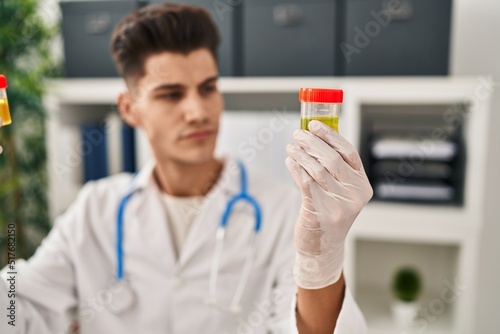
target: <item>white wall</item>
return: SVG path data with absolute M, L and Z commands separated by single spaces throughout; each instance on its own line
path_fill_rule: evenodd
M 456 75 L 471 74 L 491 74 L 496 84 L 493 98 L 492 115 L 489 132 L 490 133 L 488 171 L 486 176 L 488 180 L 487 200 L 485 204 L 486 213 L 485 222 L 480 245 L 480 258 L 478 262 L 479 269 L 477 285 L 479 289 L 477 296 L 476 325 L 475 333 L 488 334 L 495 334 L 500 332 L 500 325 L 498 319 L 498 315 L 500 296 L 500 262 L 498 258 L 500 251 L 500 207 L 498 203 L 498 199 L 500 184 L 500 176 L 498 172 L 500 164 L 500 133 L 495 125 L 500 123 L 500 40 L 498 36 L 500 29 L 500 0 L 454 0 L 454 13 L 452 47 L 451 73 Z

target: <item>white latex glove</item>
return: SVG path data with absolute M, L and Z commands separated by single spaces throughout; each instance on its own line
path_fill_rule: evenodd
M 374 194 L 366 175 L 359 155 L 355 148 L 339 134 L 319 121 L 310 121 L 309 126 L 310 131 L 298 130 L 293 134 L 296 143 L 288 144 L 286 164 L 294 180 L 302 192 L 302 204 L 299 216 L 295 226 L 294 242 L 297 253 L 294 270 L 294 274 L 297 285 L 306 289 L 319 289 L 335 283 L 340 277 L 342 272 L 344 255 L 344 242 L 350 227 L 361 210 Z

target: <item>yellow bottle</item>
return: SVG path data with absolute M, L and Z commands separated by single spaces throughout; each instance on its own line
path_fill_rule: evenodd
M 309 130 L 308 125 L 310 121 L 317 120 L 325 124 L 338 132 L 338 127 L 340 108 L 343 101 L 343 91 L 336 89 L 310 88 L 301 88 L 299 92 L 299 101 L 301 102 L 300 129 Z
M 8 125 L 12 123 L 8 102 L 6 90 L 7 86 L 7 80 L 5 76 L 4 75 L 0 75 L 0 117 L 3 121 L 2 126 Z

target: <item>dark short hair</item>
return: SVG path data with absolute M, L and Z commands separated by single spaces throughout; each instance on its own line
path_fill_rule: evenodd
M 202 48 L 207 48 L 217 62 L 217 49 L 220 39 L 219 34 L 210 14 L 204 9 L 197 6 L 182 4 L 167 3 L 160 5 L 153 5 L 135 10 L 124 17 L 116 26 L 113 32 L 111 42 L 111 52 L 119 73 L 126 79 L 133 77 L 140 77 L 144 75 L 144 62 L 148 56 L 166 51 L 184 54 Z

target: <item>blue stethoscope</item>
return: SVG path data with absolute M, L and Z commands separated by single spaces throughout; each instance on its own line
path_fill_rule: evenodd
M 240 172 L 241 191 L 229 198 L 217 229 L 216 236 L 216 244 L 210 272 L 209 289 L 208 297 L 204 300 L 206 304 L 231 313 L 236 314 L 241 313 L 240 301 L 244 291 L 252 269 L 257 242 L 257 237 L 261 229 L 261 209 L 256 199 L 248 193 L 248 188 L 246 170 L 242 163 L 238 161 Z M 235 204 L 240 201 L 247 202 L 253 209 L 255 218 L 254 233 L 250 246 L 246 255 L 245 261 L 236 290 L 230 305 L 226 306 L 219 305 L 216 298 L 217 280 L 222 255 L 226 229 L 228 224 L 229 218 Z M 126 206 L 128 202 L 136 192 L 134 185 L 135 176 L 131 184 L 128 192 L 121 198 L 118 209 L 116 220 L 116 275 L 114 285 L 111 291 L 116 291 L 113 295 L 113 307 L 111 311 L 117 314 L 122 313 L 132 307 L 135 301 L 135 295 L 124 276 L 123 247 L 123 232 L 124 214 Z

